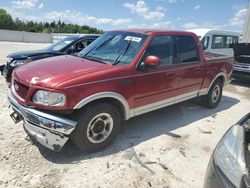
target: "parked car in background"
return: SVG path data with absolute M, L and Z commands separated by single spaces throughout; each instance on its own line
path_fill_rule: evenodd
M 79 57 L 65 55 L 38 60 L 20 67 L 14 70 L 11 88 L 8 93 L 8 98 L 14 111 L 11 116 L 16 123 L 24 119 L 24 128 L 28 134 L 34 136 L 39 143 L 55 151 L 59 151 L 70 137 L 79 149 L 87 151 L 98 151 L 109 145 L 114 139 L 119 131 L 121 121 L 167 106 L 200 96 L 204 105 L 209 108 L 214 108 L 219 104 L 222 94 L 223 86 L 230 82 L 234 59 L 221 55 L 208 53 L 204 54 L 198 38 L 195 34 L 189 32 L 146 30 L 121 30 L 107 32 L 79 53 Z
M 243 118 L 235 125 L 230 128 L 225 134 L 219 142 L 210 160 L 207 170 L 204 183 L 204 188 L 245 188 L 250 187 L 250 174 L 249 176 L 250 168 L 250 113 Z
M 192 30 L 187 30 L 194 33 L 199 37 L 199 38 L 202 44 L 204 52 L 207 52 L 221 54 L 231 56 L 233 56 L 233 50 L 232 46 L 237 43 L 239 42 L 240 33 L 236 32 L 220 30 L 208 29 L 194 29 Z
M 234 51 L 235 65 L 234 63 L 233 77 L 236 78 L 240 79 L 249 80 L 250 82 L 250 44 L 248 43 L 238 43 L 233 46 Z
M 12 73 L 15 68 L 26 63 L 28 63 L 32 61 L 44 58 L 55 56 L 66 54 L 72 54 L 72 55 L 76 54 L 82 50 L 93 41 L 97 38 L 99 37 L 99 35 L 93 34 L 86 34 L 82 35 L 75 35 L 69 36 L 46 48 L 41 50 L 29 51 L 24 51 L 13 53 L 7 56 L 9 58 L 8 62 L 4 65 L 1 66 L 0 69 L 7 82 L 8 86 L 10 84 Z

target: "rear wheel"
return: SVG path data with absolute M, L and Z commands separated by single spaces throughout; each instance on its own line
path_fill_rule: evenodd
M 211 87 L 207 95 L 201 97 L 203 105 L 209 108 L 215 108 L 219 103 L 221 99 L 222 95 L 223 85 L 221 81 L 220 80 L 216 80 Z
M 120 128 L 121 118 L 119 111 L 116 107 L 110 104 L 106 103 L 98 103 L 87 107 L 87 108 L 83 113 L 79 115 L 78 124 L 71 136 L 72 141 L 81 150 L 89 152 L 93 152 L 101 150 L 108 146 L 115 138 L 118 133 Z

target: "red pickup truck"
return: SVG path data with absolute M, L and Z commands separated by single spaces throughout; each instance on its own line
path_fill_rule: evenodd
M 15 122 L 23 121 L 25 131 L 43 145 L 58 152 L 70 138 L 76 146 L 83 150 L 91 152 L 101 150 L 111 143 L 118 133 L 121 121 L 126 120 L 144 113 L 181 102 L 196 97 L 201 96 L 203 104 L 210 108 L 216 107 L 221 99 L 223 86 L 230 81 L 233 68 L 233 58 L 227 58 L 221 55 L 211 54 L 204 54 L 197 36 L 189 32 L 152 30 L 121 30 L 107 32 L 83 50 L 78 57 L 67 55 L 42 59 L 15 69 L 13 73 L 12 85 L 8 93 L 8 98 L 14 111 L 11 116 Z

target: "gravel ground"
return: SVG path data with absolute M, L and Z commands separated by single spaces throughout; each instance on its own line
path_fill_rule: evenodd
M 221 137 L 229 127 L 239 120 L 244 115 L 249 112 L 250 106 L 250 83 L 237 81 L 234 81 L 229 85 L 225 87 L 222 100 L 218 107 L 214 109 L 207 109 L 201 106 L 197 100 L 193 100 L 185 102 L 136 117 L 126 122 L 124 122 L 120 134 L 112 145 L 106 149 L 100 152 L 92 154 L 82 153 L 77 150 L 69 141 L 60 153 L 56 153 L 45 148 L 33 142 L 26 136 L 21 123 L 15 125 L 9 116 L 12 111 L 8 106 L 6 97 L 7 89 L 4 79 L 0 76 L 0 151 L 0 187 L 102 187 L 185 187 L 198 188 L 202 187 L 207 165 L 214 148 Z M 45 47 L 47 44 L 41 44 L 0 42 L 1 49 L 0 60 L 4 60 L 5 56 L 10 53 L 19 50 L 37 49 Z

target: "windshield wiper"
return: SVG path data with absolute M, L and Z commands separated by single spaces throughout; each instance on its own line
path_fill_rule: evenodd
M 127 52 L 130 46 L 131 42 L 131 39 L 133 38 L 131 38 L 128 43 L 126 47 L 124 48 L 113 62 L 112 65 L 115 65 L 119 63 L 121 61 L 119 60 L 121 56 L 124 56 Z
M 110 64 L 106 62 L 99 59 L 92 58 L 88 56 L 89 57 L 84 56 L 82 57 L 80 57 L 88 60 L 90 60 L 94 61 L 104 64 Z

